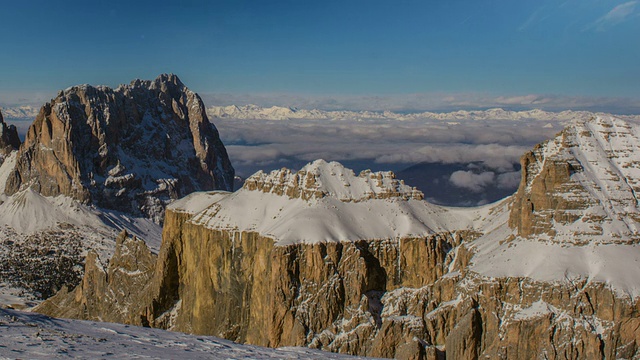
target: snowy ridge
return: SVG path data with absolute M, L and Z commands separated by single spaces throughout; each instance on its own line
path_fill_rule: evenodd
M 493 220 L 496 226 L 470 245 L 475 252 L 470 269 L 486 277 L 528 277 L 536 280 L 550 282 L 570 282 L 581 279 L 609 284 L 620 296 L 635 298 L 640 297 L 640 223 L 637 194 L 640 184 L 640 123 L 607 115 L 599 115 L 585 121 L 576 121 L 557 136 L 534 150 L 534 155 L 541 161 L 530 170 L 538 175 L 547 162 L 568 162 L 574 169 L 568 182 L 554 191 L 549 189 L 548 195 L 559 197 L 566 201 L 568 209 L 544 210 L 556 213 L 564 211 L 573 216 L 574 221 L 551 221 L 551 234 L 545 233 L 523 238 L 518 236 L 515 229 L 510 229 L 507 223 L 509 203 L 505 202 L 501 220 Z M 530 191 L 530 182 L 525 190 Z
M 422 201 L 412 188 L 399 183 L 390 176 L 385 179 L 383 174 L 364 172 L 359 177 L 338 163 L 330 163 L 320 160 L 307 165 L 297 174 L 285 169 L 273 172 L 269 176 L 259 172 L 251 183 L 247 179 L 247 185 L 235 193 L 218 192 L 210 193 L 205 192 L 195 193 L 173 203 L 168 208 L 173 211 L 189 213 L 193 215 L 191 222 L 212 229 L 238 231 L 253 231 L 274 239 L 278 245 L 301 243 L 331 242 L 398 238 L 403 237 L 419 237 L 443 231 L 469 229 L 474 227 L 473 216 L 453 216 L 453 211 Z M 286 184 L 297 176 L 297 184 L 301 173 L 315 174 L 313 186 L 308 187 L 313 194 L 323 194 L 319 196 L 289 196 L 284 189 L 295 189 L 295 187 L 270 186 L 274 183 Z M 257 183 L 257 178 L 265 181 L 262 191 L 251 184 Z M 388 192 L 389 188 L 397 191 L 397 187 L 406 192 Z M 371 194 L 392 194 L 388 196 L 376 196 Z M 375 187 L 370 183 L 372 173 Z
M 550 140 L 534 151 L 543 161 L 536 165 L 538 173 L 547 161 L 566 162 L 574 169 L 570 180 L 559 189 L 552 195 L 560 197 L 569 205 L 568 213 L 577 217 L 576 221 L 565 223 L 557 221 L 553 223 L 554 235 L 547 238 L 556 242 L 599 242 L 603 243 L 618 242 L 637 242 L 640 238 L 640 211 L 637 194 L 640 189 L 640 153 L 637 149 L 640 142 L 640 123 L 622 120 L 612 116 L 599 115 L 588 120 L 575 121 L 554 139 Z
M 105 210 L 81 204 L 67 196 L 46 197 L 29 188 L 10 196 L 0 195 L 0 227 L 8 228 L 14 233 L 21 235 L 28 235 L 49 229 L 53 229 L 70 225 L 87 229 L 87 231 L 101 235 L 111 243 L 120 230 L 127 229 L 130 233 L 146 240 L 151 248 L 157 252 L 161 241 L 161 230 L 160 226 L 145 218 L 136 218 L 114 211 Z M 106 251 L 105 255 L 112 253 L 116 244 L 112 244 L 102 251 Z
M 574 111 L 570 110 L 559 112 L 554 112 L 537 109 L 522 111 L 512 111 L 499 108 L 484 110 L 462 110 L 442 113 L 432 112 L 400 113 L 389 111 L 378 112 L 374 111 L 326 111 L 314 109 L 310 110 L 276 106 L 268 107 L 262 107 L 254 105 L 247 105 L 241 106 L 232 105 L 228 106 L 214 106 L 207 108 L 207 113 L 211 118 L 232 119 L 288 120 L 298 119 L 317 120 L 387 119 L 408 121 L 427 120 L 455 121 L 462 120 L 509 120 L 513 121 L 534 120 L 567 123 L 575 119 L 588 119 L 596 114 L 586 111 Z M 640 119 L 640 116 L 627 116 L 624 118 Z
M 245 182 L 244 188 L 248 190 L 254 190 L 281 195 L 286 194 L 289 198 L 316 199 L 328 196 L 336 198 L 344 202 L 356 202 L 376 198 L 385 198 L 400 197 L 398 198 L 420 200 L 424 197 L 422 192 L 405 184 L 402 180 L 397 180 L 392 172 L 373 172 L 366 170 L 356 176 L 352 170 L 346 168 L 337 162 L 327 162 L 321 159 L 305 165 L 299 172 L 293 172 L 288 169 L 275 170 L 268 174 L 261 171 L 249 177 Z
M 291 348 L 273 349 L 250 345 L 243 345 L 211 336 L 199 336 L 148 328 L 118 324 L 51 318 L 43 315 L 0 309 L 0 323 L 2 343 L 0 347 L 0 358 L 52 359 L 52 357 L 118 359 L 127 358 L 180 359 L 184 358 L 193 359 L 358 359 L 359 357 L 324 352 L 307 348 Z

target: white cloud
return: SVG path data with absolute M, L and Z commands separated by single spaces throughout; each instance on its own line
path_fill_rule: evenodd
M 495 176 L 495 172 L 484 172 L 479 174 L 469 171 L 460 170 L 452 173 L 449 179 L 450 182 L 457 187 L 467 189 L 473 192 L 477 193 L 482 191 L 485 187 L 494 183 Z
M 635 1 L 629 1 L 622 4 L 616 6 L 611 10 L 607 13 L 585 28 L 585 30 L 589 30 L 594 29 L 597 31 L 605 31 L 609 28 L 616 25 L 621 23 L 627 20 L 634 14 L 636 5 L 639 2 L 634 0 Z

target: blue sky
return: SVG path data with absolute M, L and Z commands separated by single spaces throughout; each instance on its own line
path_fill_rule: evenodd
M 448 99 L 455 97 L 460 107 L 492 106 L 496 99 L 505 99 L 504 105 L 529 107 L 562 106 L 562 101 L 611 109 L 637 106 L 640 100 L 640 1 L 572 0 L 379 1 L 295 1 L 230 1 L 2 1 L 0 29 L 0 105 L 48 99 L 59 89 L 81 83 L 116 85 L 137 78 L 151 79 L 164 72 L 176 73 L 192 89 L 202 94 L 212 94 L 210 100 L 233 99 L 240 102 L 263 99 L 285 106 L 296 98 L 329 100 L 315 102 L 320 107 L 334 99 L 340 106 L 340 100 L 380 96 L 393 99 L 405 96 Z M 436 102 L 417 103 L 414 107 L 443 107 Z M 547 103 L 531 99 L 555 99 Z

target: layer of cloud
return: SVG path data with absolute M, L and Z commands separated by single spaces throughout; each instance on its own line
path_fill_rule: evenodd
M 478 193 L 483 191 L 485 187 L 490 185 L 494 183 L 495 176 L 495 172 L 484 172 L 477 174 L 472 171 L 468 171 L 460 170 L 452 173 L 449 179 L 450 182 L 457 187 L 466 189 L 470 191 Z
M 537 143 L 553 136 L 560 127 L 544 128 L 546 122 L 526 121 L 518 122 L 506 121 L 473 121 L 459 125 L 452 125 L 436 121 L 430 122 L 384 120 L 380 121 L 354 121 L 298 120 L 278 121 L 215 119 L 216 123 L 234 165 L 241 176 L 248 176 L 259 169 L 268 170 L 284 166 L 296 168 L 319 158 L 343 162 L 353 167 L 398 170 L 420 162 L 453 164 L 478 162 L 500 174 L 514 171 L 514 164 L 519 162 L 519 157 Z M 496 175 L 496 181 L 508 183 L 509 179 Z
M 498 187 L 503 188 L 515 188 L 519 185 L 521 177 L 520 171 L 511 171 L 513 172 L 508 172 L 500 174 L 496 177 Z

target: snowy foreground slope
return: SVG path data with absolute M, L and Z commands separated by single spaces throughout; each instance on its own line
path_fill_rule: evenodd
M 161 227 L 150 219 L 133 216 L 113 210 L 102 209 L 91 205 L 84 205 L 69 197 L 63 195 L 53 196 L 43 196 L 29 187 L 10 196 L 4 195 L 4 189 L 8 175 L 13 169 L 17 152 L 13 151 L 0 166 L 0 307 L 29 307 L 52 295 L 63 285 L 77 284 L 82 274 L 81 265 L 88 249 L 93 249 L 99 253 L 103 259 L 108 259 L 114 252 L 116 235 L 123 229 L 147 241 L 150 248 L 157 252 L 161 242 Z
M 37 314 L 0 309 L 0 359 L 14 359 L 18 358 L 39 359 L 61 358 L 106 359 L 144 358 L 161 359 L 358 359 L 350 356 L 328 353 L 306 348 L 294 348 L 272 349 L 255 346 L 237 344 L 230 341 L 208 336 L 194 336 L 181 333 L 110 323 L 100 323 L 76 320 L 56 319 Z

